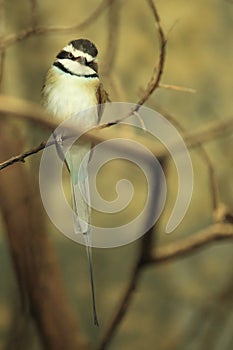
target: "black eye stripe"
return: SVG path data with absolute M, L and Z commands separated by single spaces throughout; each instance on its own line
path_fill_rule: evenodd
M 63 50 L 61 51 L 60 51 L 56 57 L 58 59 L 66 59 L 75 60 L 73 61 L 77 60 L 78 62 L 78 58 L 73 56 L 72 53 L 64 50 Z M 88 66 L 96 72 L 98 72 L 98 66 L 96 62 L 92 61 L 88 62 L 89 61 L 85 60 L 85 65 Z
M 66 58 L 70 59 L 75 60 L 75 57 L 72 55 L 73 54 L 64 50 L 60 51 L 59 53 L 56 57 L 56 58 L 61 59 L 68 59 Z

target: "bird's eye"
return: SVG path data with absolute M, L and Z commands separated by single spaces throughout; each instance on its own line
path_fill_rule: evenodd
M 68 52 L 67 58 L 68 57 L 70 59 L 74 59 L 74 57 L 71 52 Z

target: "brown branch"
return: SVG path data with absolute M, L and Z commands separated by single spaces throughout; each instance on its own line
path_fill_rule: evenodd
M 37 19 L 38 11 L 38 5 L 37 0 L 30 0 L 30 6 L 31 10 L 30 17 L 30 25 L 33 29 L 34 28 L 37 26 L 37 22 L 38 18 Z
M 196 90 L 192 88 L 188 87 L 181 86 L 168 84 L 160 83 L 159 86 L 161 88 L 174 91 L 185 92 L 192 93 L 196 93 Z
M 205 247 L 209 246 L 213 243 L 221 241 L 233 240 L 233 225 L 226 223 L 218 223 L 210 226 L 186 238 L 183 238 L 175 242 L 173 242 L 157 249 L 155 255 L 148 259 L 147 264 L 159 264 L 172 261 L 186 257 L 188 257 L 197 252 L 201 249 Z
M 1 170 L 16 163 L 21 162 L 25 162 L 25 159 L 30 156 L 37 153 L 42 150 L 46 147 L 46 142 L 42 142 L 40 145 L 28 151 L 26 151 L 16 156 L 12 157 L 6 161 L 1 163 L 0 164 L 0 170 Z M 51 142 L 49 145 L 52 144 Z
M 188 148 L 192 148 L 199 147 L 200 144 L 206 143 L 224 135 L 232 133 L 233 129 L 233 117 L 231 117 L 224 121 L 220 122 L 214 122 L 210 123 L 201 129 L 195 132 L 185 134 L 183 138 Z
M 99 6 L 92 12 L 90 16 L 80 23 L 75 25 L 69 26 L 57 26 L 45 27 L 43 26 L 29 27 L 19 33 L 15 34 L 11 34 L 5 37 L 0 44 L 0 49 L 7 48 L 12 45 L 23 40 L 27 39 L 33 35 L 40 35 L 51 34 L 55 33 L 64 34 L 72 32 L 76 32 L 77 30 L 81 30 L 92 24 L 97 20 L 107 7 L 111 4 L 113 0 L 102 0 Z
M 4 68 L 6 53 L 4 49 L 2 50 L 0 50 L 0 93 L 2 90 L 3 80 L 4 72 Z
M 216 171 L 212 161 L 206 150 L 204 149 L 202 144 L 200 142 L 197 147 L 199 148 L 200 152 L 201 155 L 206 164 L 208 171 L 210 186 L 212 201 L 212 208 L 215 212 L 217 210 L 220 205 L 220 195 L 219 191 L 218 182 Z
M 0 116 L 6 117 L 6 114 L 33 122 L 41 127 L 45 127 L 51 130 L 55 129 L 57 126 L 56 122 L 48 118 L 48 114 L 43 109 L 36 105 L 19 99 L 7 96 L 0 96 Z M 200 147 L 200 144 L 206 143 L 224 135 L 232 133 L 233 129 L 233 118 L 230 118 L 223 122 L 214 122 L 195 132 L 184 134 L 183 138 L 188 148 Z M 89 131 L 84 135 L 82 137 L 87 140 L 91 141 L 95 143 L 99 143 L 107 140 L 107 137 L 100 133 L 102 128 L 109 127 L 109 124 L 103 124 Z M 12 158 L 0 164 L 4 168 L 17 162 L 22 162 L 24 158 L 25 158 L 42 150 L 45 143 L 42 143 L 34 148 L 16 156 L 12 163 Z M 168 151 L 163 148 L 159 148 L 158 145 L 150 147 L 152 153 L 158 158 L 164 157 L 168 156 Z M 73 133 L 76 129 L 80 134 L 79 128 L 75 125 L 70 128 Z M 173 149 L 179 151 L 179 147 L 174 143 Z M 145 157 L 144 151 L 142 154 L 138 150 L 138 157 L 142 156 Z M 128 147 L 125 151 L 130 152 L 135 152 Z M 141 140 L 146 142 L 145 138 Z M 138 143 L 140 140 L 138 137 Z M 116 144 L 114 147 L 118 147 Z M 73 136 L 73 134 L 69 137 Z
M 233 119 L 229 119 L 228 122 L 221 123 L 217 123 L 211 126 L 210 130 L 200 130 L 193 134 L 184 135 L 184 139 L 188 148 L 200 147 L 200 144 L 209 142 L 215 139 L 233 131 Z M 14 164 L 18 162 L 22 162 L 29 156 L 37 153 L 45 148 L 47 142 L 42 142 L 37 146 L 16 156 L 14 156 L 4 162 L 0 163 L 0 170 Z M 85 139 L 90 140 L 96 143 L 99 143 L 107 140 L 107 138 L 98 135 L 98 131 L 100 131 L 102 127 L 101 126 L 93 129 L 81 137 Z M 168 152 L 165 150 L 161 150 L 157 147 L 155 148 L 151 147 L 151 152 L 157 157 L 164 157 L 168 156 Z M 52 122 L 48 122 L 43 121 L 41 124 L 51 128 L 53 126 L 55 129 L 56 124 Z M 124 151 L 134 152 L 130 148 L 129 149 Z M 140 158 L 140 152 L 138 149 L 137 153 Z M 52 141 L 48 146 L 54 144 Z M 113 147 L 117 149 L 117 144 Z M 69 136 L 73 138 L 73 135 Z M 144 158 L 145 156 L 144 152 L 143 154 Z M 226 127 L 228 124 L 228 128 Z
M 5 2 L 4 0 L 0 0 L 0 44 L 1 46 L 1 42 L 4 35 L 5 29 Z M 0 92 L 2 91 L 3 77 L 4 71 L 5 55 L 5 51 L 4 49 L 0 49 Z
M 142 97 L 139 99 L 137 103 L 138 107 L 136 110 L 137 111 L 139 110 L 140 106 L 144 104 L 152 94 L 159 85 L 162 75 L 164 68 L 165 63 L 166 41 L 165 35 L 163 29 L 161 25 L 159 16 L 153 0 L 147 0 L 147 2 L 151 10 L 155 20 L 159 37 L 159 48 L 160 52 L 158 65 L 157 62 L 154 68 L 154 72 L 158 72 L 155 75 L 153 74 Z

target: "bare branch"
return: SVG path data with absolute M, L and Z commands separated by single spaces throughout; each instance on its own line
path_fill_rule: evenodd
M 1 46 L 1 42 L 4 35 L 5 29 L 5 0 L 0 0 L 0 44 Z M 4 49 L 0 49 L 0 93 L 2 90 L 3 77 L 4 71 L 5 55 L 5 51 Z
M 160 88 L 176 91 L 185 92 L 192 93 L 196 93 L 196 90 L 192 88 L 180 86 L 175 85 L 167 84 L 160 83 L 159 86 Z
M 30 17 L 30 25 L 33 29 L 34 28 L 37 26 L 37 21 L 38 9 L 38 5 L 37 0 L 31 0 L 29 1 L 30 3 L 31 12 Z
M 38 5 L 37 0 L 32 0 L 28 1 L 30 2 L 30 7 L 31 11 L 30 18 L 30 26 L 32 27 L 36 27 L 37 23 L 37 17 Z
M 198 146 L 200 150 L 200 153 L 207 166 L 208 170 L 208 171 L 210 186 L 212 201 L 212 209 L 215 211 L 219 207 L 220 203 L 220 197 L 218 183 L 215 167 L 214 166 L 211 159 L 201 143 L 200 142 Z
M 36 123 L 40 126 L 49 129 L 54 129 L 58 126 L 56 122 L 48 118 L 48 116 L 43 109 L 36 105 L 19 99 L 7 96 L 0 96 L 0 116 L 6 117 L 7 114 Z M 184 134 L 183 138 L 188 148 L 200 147 L 200 144 L 208 142 L 227 134 L 232 133 L 233 129 L 233 118 L 229 118 L 228 120 L 216 123 L 212 123 L 197 131 L 196 132 Z M 82 136 L 85 139 L 95 143 L 99 143 L 107 140 L 107 137 L 100 133 L 102 129 L 111 125 L 109 124 L 103 124 L 92 129 Z M 15 157 L 16 158 L 12 163 L 12 158 L 4 163 L 0 164 L 0 167 L 4 168 L 17 162 L 22 162 L 25 158 L 42 150 L 45 143 L 41 143 L 39 146 Z M 160 149 L 157 145 L 151 148 L 151 152 L 158 158 L 168 156 L 168 151 L 161 147 Z M 80 129 L 75 125 L 71 127 L 72 137 L 76 129 L 80 134 Z M 175 144 L 173 146 L 174 151 L 179 151 L 179 147 Z M 129 148 L 127 152 L 135 152 Z M 138 150 L 137 154 L 140 158 L 140 153 Z M 143 152 L 143 157 L 146 157 Z M 116 144 L 114 147 L 118 147 Z
M 206 247 L 214 243 L 221 241 L 233 240 L 233 225 L 226 223 L 218 223 L 210 226 L 205 229 L 193 234 L 187 238 L 183 238 L 175 242 L 168 244 L 163 247 L 158 248 L 154 256 L 148 259 L 148 264 L 159 264 L 172 261 L 189 256 L 194 253 L 198 252 L 202 248 Z
M 153 0 L 147 0 L 147 2 L 154 16 L 155 22 L 157 27 L 159 38 L 160 53 L 158 65 L 157 62 L 154 68 L 154 72 L 156 72 L 156 74 L 152 74 L 152 76 L 142 97 L 138 100 L 137 105 L 138 103 L 138 109 L 137 107 L 136 112 L 140 107 L 140 106 L 144 104 L 159 85 L 162 75 L 164 67 L 165 61 L 165 60 L 166 38 L 161 25 L 159 16 Z
M 92 24 L 97 20 L 107 7 L 111 4 L 113 0 L 102 0 L 99 6 L 93 11 L 89 17 L 80 23 L 72 26 L 59 26 L 43 27 L 45 26 L 30 27 L 16 34 L 11 34 L 5 37 L 5 38 L 0 44 L 0 49 L 7 48 L 12 45 L 16 43 L 24 40 L 34 35 L 41 35 L 57 33 L 61 34 L 65 34 L 79 30 L 83 29 Z
M 188 133 L 184 135 L 184 141 L 185 141 L 188 148 L 192 148 L 199 147 L 200 144 L 206 143 L 224 135 L 232 133 L 233 129 L 233 117 L 229 118 L 228 117 L 225 121 L 219 122 L 214 122 L 210 123 L 204 127 L 200 130 L 192 133 Z
M 1 170 L 9 166 L 19 162 L 25 162 L 25 159 L 30 156 L 37 153 L 42 150 L 46 147 L 46 142 L 42 142 L 40 145 L 32 149 L 21 154 L 11 158 L 4 162 L 0 163 L 0 170 Z M 48 144 L 51 145 L 52 145 L 52 143 Z
M 2 90 L 3 79 L 4 73 L 4 67 L 6 54 L 4 49 L 2 50 L 0 50 L 0 93 Z

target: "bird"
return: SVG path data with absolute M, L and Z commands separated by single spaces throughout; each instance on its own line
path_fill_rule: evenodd
M 54 119 L 61 122 L 72 117 L 76 125 L 91 128 L 96 126 L 100 121 L 104 104 L 110 101 L 108 94 L 104 89 L 99 77 L 97 60 L 98 50 L 94 44 L 88 39 L 76 39 L 69 42 L 57 55 L 46 76 L 41 95 L 41 102 L 44 107 Z M 58 135 L 54 134 L 58 156 L 64 161 L 70 175 L 74 229 L 75 233 L 80 233 L 84 235 L 88 261 L 90 279 L 94 324 L 99 325 L 96 308 L 93 271 L 91 244 L 91 239 L 89 226 L 91 219 L 90 197 L 88 179 L 88 172 L 87 168 L 90 157 L 83 157 L 90 151 L 92 144 L 83 140 L 82 144 L 74 145 L 64 156 L 62 148 L 62 135 Z M 96 106 L 96 113 L 80 113 L 87 109 Z

